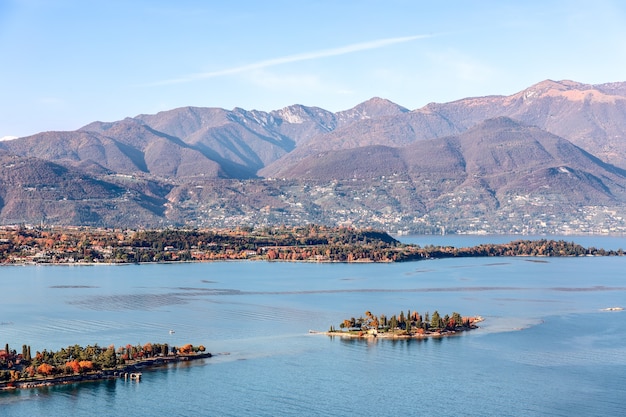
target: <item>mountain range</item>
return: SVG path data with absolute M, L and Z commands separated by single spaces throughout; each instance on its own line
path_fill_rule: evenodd
M 206 226 L 250 226 L 313 223 L 371 226 L 394 232 L 418 232 L 555 233 L 626 232 L 626 83 L 588 84 L 546 80 L 513 95 L 466 98 L 448 103 L 433 103 L 412 111 L 383 98 L 373 98 L 348 110 L 334 113 L 320 108 L 295 105 L 269 112 L 252 110 L 187 107 L 110 122 L 93 122 L 75 131 L 51 132 L 0 142 L 0 224 L 25 223 L 119 227 Z

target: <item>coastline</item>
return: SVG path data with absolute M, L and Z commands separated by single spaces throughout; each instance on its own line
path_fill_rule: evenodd
M 36 378 L 0 383 L 0 392 L 5 391 L 10 391 L 18 389 L 26 389 L 87 382 L 92 382 L 124 378 L 129 378 L 139 381 L 141 378 L 141 371 L 154 369 L 175 363 L 210 358 L 213 356 L 210 352 L 185 355 L 176 355 L 164 356 L 146 359 L 111 369 L 96 371 L 83 374 L 64 375 L 41 378 Z
M 317 263 L 389 263 L 460 257 L 497 257 L 520 256 L 536 257 L 587 256 L 625 256 L 624 250 L 606 250 L 593 247 L 586 248 L 576 243 L 553 239 L 525 240 L 514 240 L 508 243 L 484 243 L 469 247 L 438 246 L 428 245 L 424 247 L 398 241 L 385 232 L 338 227 L 327 227 L 310 225 L 305 227 L 240 230 L 187 230 L 183 229 L 114 231 L 98 229 L 44 228 L 0 228 L 0 240 L 3 246 L 0 252 L 0 263 L 4 265 L 79 265 L 160 264 L 195 262 L 240 261 L 296 262 Z
M 314 334 L 323 335 L 331 337 L 352 338 L 363 339 L 416 339 L 437 338 L 457 336 L 480 327 L 475 324 L 484 321 L 484 318 L 480 316 L 474 316 L 470 327 L 457 327 L 453 330 L 449 329 L 419 332 L 419 331 L 408 333 L 403 330 L 389 331 L 381 332 L 372 329 L 365 331 L 357 331 L 351 330 L 345 331 L 341 330 L 327 331 L 318 331 L 310 330 L 309 333 Z

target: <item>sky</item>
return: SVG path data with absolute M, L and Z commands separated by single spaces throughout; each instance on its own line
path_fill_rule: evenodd
M 295 104 L 320 107 L 332 111 L 347 110 L 373 97 L 383 97 L 412 110 L 433 102 L 447 102 L 471 96 L 511 95 L 545 79 L 560 80 L 566 79 L 592 84 L 626 81 L 626 2 L 619 0 L 470 1 L 396 0 L 221 1 L 203 0 L 0 0 L 0 138 L 20 137 L 51 130 L 75 130 L 93 121 L 111 121 L 187 106 L 271 111 Z

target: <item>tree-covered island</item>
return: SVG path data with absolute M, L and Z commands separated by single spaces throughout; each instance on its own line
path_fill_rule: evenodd
M 523 256 L 603 256 L 624 255 L 621 249 L 617 251 L 583 247 L 572 242 L 549 240 L 519 240 L 503 244 L 486 244 L 465 248 L 429 245 L 424 247 L 402 243 L 384 232 L 368 229 L 362 230 L 345 227 L 330 227 L 315 225 L 298 227 L 266 227 L 255 229 L 247 227 L 213 230 L 199 229 L 127 230 L 76 227 L 70 228 L 11 226 L 0 227 L 0 264 L 55 264 L 177 262 L 226 260 L 300 261 L 309 262 L 394 262 L 453 257 Z
M 431 315 L 428 311 L 423 315 L 416 311 L 407 310 L 388 317 L 384 314 L 377 316 L 366 310 L 364 317 L 345 319 L 340 324 L 338 329 L 333 326 L 324 334 L 331 336 L 366 338 L 417 338 L 450 336 L 462 332 L 478 328 L 477 323 L 484 319 L 480 316 L 466 317 L 454 311 L 451 315 L 446 314 L 442 317 L 436 309 Z
M 156 343 L 147 343 L 143 345 L 127 345 L 116 348 L 112 345 L 105 348 L 97 345 L 80 346 L 76 345 L 54 351 L 47 350 L 32 352 L 30 346 L 24 344 L 19 352 L 6 344 L 3 350 L 0 350 L 0 390 L 46 386 L 124 377 L 139 377 L 142 369 L 148 369 L 171 363 L 207 358 L 212 356 L 202 345 L 196 346 L 188 344 L 179 347 Z

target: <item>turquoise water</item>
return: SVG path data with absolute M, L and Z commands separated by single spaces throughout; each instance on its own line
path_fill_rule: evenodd
M 463 415 L 490 416 L 520 415 L 581 416 L 620 416 L 626 414 L 626 312 L 601 312 L 601 308 L 626 305 L 626 258 L 485 258 L 440 260 L 388 265 L 307 264 L 248 262 L 167 265 L 56 267 L 1 267 L 0 342 L 19 347 L 26 342 L 35 350 L 58 348 L 77 343 L 100 345 L 155 342 L 203 344 L 218 356 L 199 362 L 148 372 L 140 383 L 121 380 L 0 393 L 0 416 L 131 415 L 300 416 Z M 309 334 L 308 329 L 325 330 L 348 317 L 363 315 L 366 310 L 389 315 L 405 310 L 482 315 L 486 320 L 480 329 L 458 337 L 407 341 L 375 341 L 345 340 Z

